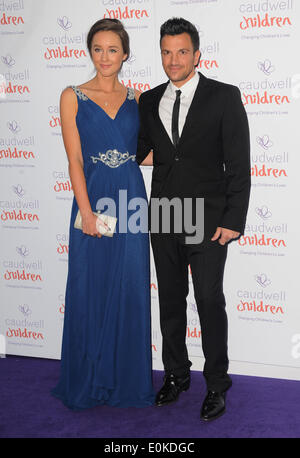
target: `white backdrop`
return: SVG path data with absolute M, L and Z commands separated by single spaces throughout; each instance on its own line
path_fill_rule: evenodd
M 239 86 L 251 128 L 252 192 L 245 236 L 230 246 L 225 276 L 225 288 L 229 321 L 229 344 L 230 372 L 239 374 L 300 379 L 300 314 L 298 286 L 299 282 L 298 203 L 300 71 L 299 58 L 300 11 L 299 0 L 87 0 L 0 0 L 0 110 L 0 218 L 1 251 L 0 256 L 0 341 L 8 354 L 23 355 L 59 359 L 60 354 L 67 269 L 69 219 L 73 196 L 61 134 L 58 104 L 61 91 L 68 85 L 82 83 L 92 78 L 93 70 L 85 44 L 87 31 L 96 20 L 105 17 L 115 17 L 122 20 L 131 37 L 131 56 L 119 75 L 123 84 L 145 91 L 166 80 L 160 63 L 159 28 L 164 21 L 173 16 L 181 16 L 196 24 L 200 35 L 202 56 L 199 68 L 206 76 Z M 193 370 L 203 370 L 201 332 L 191 284 L 188 305 L 187 343 Z M 161 370 L 161 338 L 158 319 L 158 299 L 155 269 L 152 261 L 151 274 L 153 368 Z M 142 170 L 149 193 L 152 169 L 144 167 Z

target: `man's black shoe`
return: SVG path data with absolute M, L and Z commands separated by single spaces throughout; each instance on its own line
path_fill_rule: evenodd
M 170 404 L 178 400 L 180 393 L 189 389 L 190 383 L 190 376 L 179 378 L 172 374 L 164 376 L 164 382 L 163 386 L 156 396 L 156 406 L 161 406 Z
M 206 421 L 210 421 L 215 419 L 219 417 L 225 413 L 225 393 L 216 392 L 214 391 L 208 391 L 207 395 L 203 403 L 201 411 L 201 416 L 202 420 Z

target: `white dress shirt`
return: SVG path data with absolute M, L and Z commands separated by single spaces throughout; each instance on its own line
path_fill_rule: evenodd
M 159 115 L 162 122 L 172 142 L 172 115 L 173 107 L 176 97 L 176 90 L 181 89 L 180 104 L 179 117 L 178 124 L 179 136 L 181 136 L 182 132 L 188 112 L 194 96 L 200 77 L 197 71 L 195 74 L 189 81 L 179 88 L 177 87 L 170 81 L 160 101 L 159 108 Z

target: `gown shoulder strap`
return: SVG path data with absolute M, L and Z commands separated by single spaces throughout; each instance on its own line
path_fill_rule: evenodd
M 130 87 L 128 87 L 128 92 L 127 97 L 130 101 L 131 100 L 135 99 L 135 93 L 134 88 Z
M 70 85 L 69 87 L 68 85 L 68 88 L 72 88 L 75 93 L 78 97 L 80 99 L 85 101 L 88 100 L 88 97 L 84 94 L 83 93 L 78 87 L 74 85 Z

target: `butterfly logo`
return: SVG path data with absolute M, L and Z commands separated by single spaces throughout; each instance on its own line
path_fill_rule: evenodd
M 59 26 L 65 30 L 67 31 L 68 30 L 72 27 L 72 23 L 69 20 L 67 16 L 63 16 L 62 18 L 58 18 L 57 21 Z
M 23 189 L 22 185 L 18 184 L 17 186 L 12 186 L 13 191 L 20 197 L 23 197 L 25 193 L 24 189 Z
M 257 207 L 255 210 L 256 214 L 261 217 L 261 218 L 265 220 L 271 217 L 272 215 L 272 214 L 269 210 L 267 206 L 262 206 L 261 208 Z
M 25 245 L 21 245 L 20 247 L 16 247 L 16 249 L 17 253 L 24 257 L 29 255 L 29 251 L 26 247 Z
M 264 135 L 261 137 L 257 136 L 257 142 L 263 149 L 267 150 L 273 146 L 273 142 L 270 139 L 268 135 Z
M 134 63 L 136 59 L 136 56 L 131 53 L 130 54 L 130 55 L 126 62 L 127 63 L 130 65 Z
M 7 126 L 12 133 L 16 134 L 20 132 L 21 130 L 21 128 L 19 124 L 14 120 L 13 121 L 7 122 Z
M 18 308 L 21 313 L 25 316 L 27 317 L 31 315 L 32 311 L 30 310 L 29 306 L 25 304 L 26 305 L 20 305 Z
M 15 60 L 13 59 L 11 55 L 7 54 L 6 56 L 1 56 L 1 61 L 6 65 L 10 67 L 11 67 L 15 64 Z
M 196 304 L 192 303 L 190 303 L 189 308 L 189 309 L 195 313 L 197 313 L 197 308 Z
M 254 278 L 260 286 L 264 288 L 270 285 L 271 283 L 271 281 L 267 278 L 266 274 L 262 273 L 258 275 L 257 276 L 256 274 Z
M 259 62 L 258 65 L 258 67 L 262 72 L 268 76 L 275 71 L 275 68 L 271 63 L 269 59 L 267 59 L 263 62 Z

